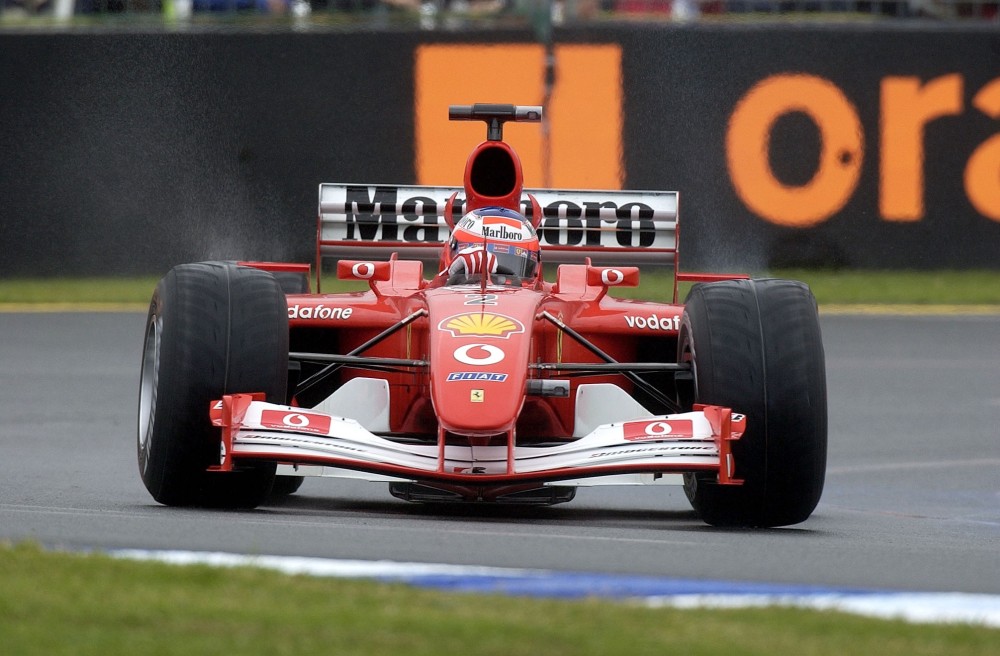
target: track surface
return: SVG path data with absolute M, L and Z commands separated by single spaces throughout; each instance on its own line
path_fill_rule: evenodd
M 679 488 L 582 488 L 573 503 L 544 509 L 489 507 L 423 507 L 392 499 L 383 485 L 309 479 L 298 494 L 281 503 L 245 513 L 175 509 L 155 505 L 142 486 L 135 464 L 134 431 L 143 316 L 135 313 L 0 313 L 0 540 L 32 539 L 49 546 L 79 549 L 146 548 L 485 565 L 927 591 L 1000 592 L 1000 316 L 823 316 L 830 405 L 830 456 L 826 492 L 813 518 L 796 527 L 768 530 L 720 530 L 700 524 Z

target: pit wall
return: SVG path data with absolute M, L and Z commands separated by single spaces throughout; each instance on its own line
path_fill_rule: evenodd
M 384 32 L 360 33 L 0 34 L 0 234 L 2 275 L 161 273 L 179 262 L 213 259 L 312 260 L 319 182 L 460 184 L 467 152 L 486 135 L 481 124 L 447 122 L 447 103 L 500 102 L 546 105 L 550 126 L 508 125 L 505 134 L 521 155 L 527 186 L 680 190 L 682 268 L 762 271 L 768 267 L 797 265 L 903 269 L 1000 268 L 1000 38 L 994 30 L 954 29 L 926 24 L 896 30 L 871 26 L 660 26 L 636 25 L 556 32 L 552 55 L 523 32 L 456 33 Z

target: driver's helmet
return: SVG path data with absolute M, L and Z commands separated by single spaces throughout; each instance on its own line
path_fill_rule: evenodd
M 515 276 L 523 282 L 534 281 L 539 272 L 540 255 L 538 238 L 534 229 L 524 216 L 510 209 L 490 206 L 470 211 L 457 223 L 443 254 L 442 270 L 453 274 L 473 274 L 487 272 L 500 275 Z

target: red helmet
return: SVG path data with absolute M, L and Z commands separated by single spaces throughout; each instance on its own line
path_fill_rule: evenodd
M 457 223 L 450 239 L 443 252 L 442 270 L 447 270 L 450 276 L 457 279 L 448 282 L 465 282 L 469 276 L 485 271 L 502 276 L 516 276 L 518 283 L 535 282 L 540 274 L 540 252 L 538 239 L 535 230 L 523 215 L 509 209 L 498 207 L 484 207 L 469 212 Z

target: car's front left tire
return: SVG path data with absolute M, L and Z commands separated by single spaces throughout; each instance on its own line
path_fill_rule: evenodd
M 827 404 L 824 354 L 815 298 L 805 284 L 784 280 L 730 280 L 694 286 L 687 299 L 679 337 L 678 361 L 692 365 L 693 389 L 689 401 L 724 406 L 746 415 L 747 427 L 742 438 L 732 444 L 737 478 L 744 480 L 742 485 L 721 485 L 714 474 L 685 474 L 685 493 L 704 521 L 712 525 L 770 527 L 795 524 L 806 520 L 816 507 L 824 486 L 827 450 Z

